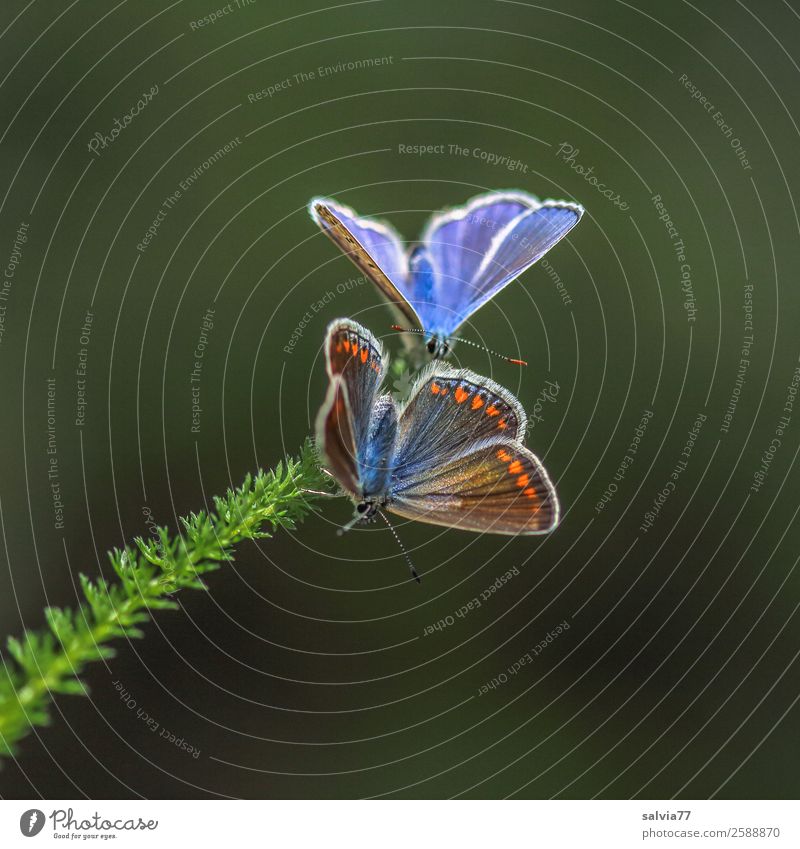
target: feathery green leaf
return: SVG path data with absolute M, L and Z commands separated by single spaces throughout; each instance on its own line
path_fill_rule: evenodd
M 40 632 L 26 631 L 20 640 L 9 636 L 6 656 L 0 658 L 0 757 L 13 753 L 15 743 L 37 726 L 49 724 L 48 706 L 54 694 L 85 695 L 85 687 L 78 677 L 88 663 L 113 656 L 114 650 L 105 644 L 120 637 L 137 638 L 144 635 L 140 627 L 157 610 L 178 608 L 170 597 L 179 590 L 207 588 L 200 576 L 220 568 L 221 564 L 231 560 L 234 546 L 244 540 L 270 537 L 279 528 L 292 528 L 307 515 L 316 496 L 306 490 L 329 491 L 329 479 L 321 473 L 313 444 L 307 440 L 298 458 L 279 463 L 274 470 L 246 476 L 241 486 L 213 499 L 215 513 L 192 513 L 180 520 L 180 534 L 174 535 L 165 527 L 157 528 L 157 538 L 135 538 L 133 547 L 112 550 L 108 555 L 118 583 L 79 575 L 84 600 L 76 610 L 50 607 L 43 612 L 48 627 Z

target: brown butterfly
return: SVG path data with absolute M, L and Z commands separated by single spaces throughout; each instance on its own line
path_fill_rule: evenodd
M 523 444 L 527 419 L 519 400 L 493 380 L 434 360 L 416 377 L 408 400 L 400 406 L 390 394 L 380 394 L 388 360 L 379 342 L 369 330 L 349 319 L 336 319 L 327 328 L 325 347 L 329 390 L 317 418 L 318 445 L 326 467 L 357 507 L 349 527 L 386 510 L 406 518 L 472 531 L 514 535 L 541 534 L 553 530 L 559 521 L 559 504 L 555 489 L 539 459 Z

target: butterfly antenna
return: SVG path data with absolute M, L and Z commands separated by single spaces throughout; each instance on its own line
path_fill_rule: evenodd
M 392 324 L 390 328 L 394 331 L 412 333 L 423 334 L 426 332 L 422 329 L 418 328 L 405 328 L 401 326 Z
M 448 341 L 459 342 L 484 351 L 490 354 L 498 357 L 512 364 L 522 366 L 526 366 L 529 364 L 525 360 L 509 357 L 485 346 L 468 339 L 461 337 L 450 336 L 452 337 L 447 337 Z
M 523 366 L 527 366 L 528 362 L 521 359 L 509 357 L 487 347 L 468 339 L 462 337 L 450 336 L 446 338 L 448 342 L 460 342 L 488 353 L 512 364 Z M 424 334 L 424 330 L 416 328 L 404 328 L 398 325 L 392 325 L 390 329 L 400 332 L 404 332 Z
M 412 576 L 416 581 L 417 583 L 421 583 L 421 579 L 418 574 L 404 545 L 400 539 L 398 534 L 386 515 L 382 512 L 378 511 L 380 515 L 388 526 L 399 546 L 403 555 L 405 558 Z

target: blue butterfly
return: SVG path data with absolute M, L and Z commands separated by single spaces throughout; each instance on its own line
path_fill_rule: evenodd
M 464 205 L 432 215 L 419 243 L 407 250 L 399 234 L 388 224 L 362 218 L 353 210 L 326 198 L 314 198 L 309 204 L 309 213 L 323 231 L 373 282 L 405 320 L 424 333 L 428 351 L 436 357 L 446 356 L 450 349 L 452 335 L 463 322 L 507 285 L 543 256 L 577 224 L 584 212 L 579 204 L 550 200 L 541 202 L 529 193 L 514 192 L 491 192 L 477 196 Z
M 551 531 L 559 521 L 559 504 L 555 489 L 539 459 L 523 445 L 527 420 L 521 404 L 511 393 L 490 379 L 436 360 L 418 374 L 407 401 L 401 407 L 390 394 L 380 394 L 388 362 L 380 343 L 369 330 L 349 319 L 336 319 L 327 328 L 325 351 L 329 387 L 316 421 L 318 449 L 328 471 L 357 506 L 352 524 L 371 519 L 383 509 L 409 519 L 479 532 L 507 534 L 539 534 Z

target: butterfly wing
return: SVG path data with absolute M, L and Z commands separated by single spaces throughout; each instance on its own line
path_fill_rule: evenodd
M 363 457 L 368 442 L 371 419 L 385 371 L 386 360 L 382 347 L 372 333 L 358 323 L 345 319 L 337 319 L 327 327 L 325 345 L 326 369 L 330 382 L 326 398 L 318 415 L 317 424 L 318 443 L 325 463 L 343 487 L 352 494 L 360 493 L 359 458 Z
M 318 414 L 316 423 L 317 445 L 324 464 L 344 490 L 353 497 L 357 499 L 360 489 L 356 445 L 353 430 L 353 419 L 347 396 L 347 391 L 341 377 L 337 376 L 331 379 L 326 397 Z
M 516 441 L 493 437 L 454 456 L 441 457 L 393 492 L 387 508 L 405 518 L 472 531 L 519 535 L 541 534 L 553 530 L 558 522 L 560 509 L 555 489 L 541 463 L 533 453 Z
M 372 413 L 385 372 L 387 359 L 380 343 L 371 332 L 356 322 L 345 319 L 337 319 L 330 323 L 327 329 L 325 346 L 326 368 L 329 378 L 340 377 L 344 385 L 351 414 L 356 447 L 363 445 L 367 437 Z
M 422 326 L 420 318 L 409 302 L 407 289 L 408 263 L 401 239 L 395 230 L 386 224 L 361 218 L 352 209 L 325 198 L 313 198 L 308 207 L 310 215 L 322 230 L 378 288 L 403 317 L 414 326 Z
M 408 401 L 400 412 L 391 491 L 388 508 L 399 515 L 431 523 L 478 531 L 512 534 L 543 533 L 554 528 L 558 520 L 559 507 L 555 490 L 539 460 L 522 444 L 527 422 L 523 408 L 513 395 L 493 381 L 467 370 L 459 370 L 441 362 L 433 362 L 420 376 Z
M 493 381 L 464 369 L 456 369 L 440 361 L 434 361 L 420 374 L 408 400 L 400 411 L 393 477 L 397 484 L 402 485 L 441 460 L 459 453 L 484 438 L 495 435 L 514 440 L 524 437 L 527 422 L 523 408 L 513 395 Z
M 523 193 L 505 193 L 491 192 L 475 197 L 465 205 L 433 215 L 423 232 L 422 240 L 437 268 L 452 276 L 453 280 L 468 281 L 473 279 L 485 256 L 489 253 L 493 240 L 510 222 L 529 209 L 535 198 Z
M 433 285 L 428 284 L 427 302 L 416 306 L 425 327 L 438 335 L 447 336 L 499 291 L 543 256 L 577 224 L 584 211 L 580 205 L 561 201 L 540 201 L 532 195 L 522 192 L 493 192 L 476 197 L 465 205 L 432 217 L 423 235 L 422 246 L 433 270 Z M 408 297 L 414 302 L 416 294 L 413 278 Z

